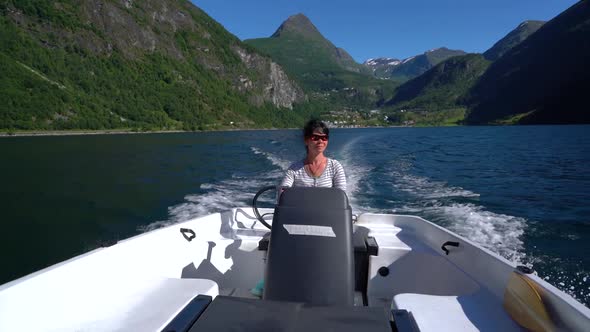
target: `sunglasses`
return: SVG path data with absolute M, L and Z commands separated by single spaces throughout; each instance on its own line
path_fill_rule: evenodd
M 318 135 L 314 134 L 309 138 L 313 141 L 317 141 L 321 140 L 324 141 L 328 141 L 329 138 L 328 135 Z

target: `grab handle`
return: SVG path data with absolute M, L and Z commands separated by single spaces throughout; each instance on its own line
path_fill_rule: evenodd
M 448 246 L 459 247 L 459 242 L 450 241 L 446 241 L 441 247 L 441 248 L 446 254 L 447 255 L 449 254 L 449 250 L 445 247 Z
M 191 229 L 185 228 L 180 228 L 180 231 L 184 238 L 189 242 L 193 240 L 196 236 L 195 232 Z

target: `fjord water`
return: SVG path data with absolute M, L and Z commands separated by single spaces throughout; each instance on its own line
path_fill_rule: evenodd
M 590 297 L 590 126 L 519 126 L 512 127 L 387 128 L 357 129 L 332 129 L 327 155 L 342 161 L 348 177 L 348 194 L 355 213 L 368 212 L 411 214 L 418 215 L 456 232 L 509 259 L 533 266 L 542 277 L 587 305 Z M 152 229 L 237 206 L 249 205 L 254 194 L 261 187 L 278 183 L 286 166 L 305 155 L 299 130 L 272 130 L 195 133 L 36 137 L 14 137 L 0 139 L 0 199 L 2 268 L 0 272 L 0 284 L 93 249 Z

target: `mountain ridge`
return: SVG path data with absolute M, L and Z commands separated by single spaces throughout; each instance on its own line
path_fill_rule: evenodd
M 401 60 L 396 58 L 373 58 L 365 61 L 363 64 L 372 70 L 373 74 L 379 78 L 385 78 L 404 82 L 419 76 L 439 63 L 451 57 L 467 54 L 461 50 L 452 50 L 445 47 L 439 47 L 424 52 L 424 53 L 409 57 Z
M 526 39 L 532 34 L 538 30 L 542 25 L 546 23 L 545 21 L 527 20 L 518 25 L 518 26 L 497 42 L 489 49 L 483 53 L 484 57 L 491 61 L 495 61 L 508 51 Z
M 308 38 L 324 38 L 316 27 L 307 16 L 301 13 L 289 16 L 285 21 L 284 20 L 281 24 L 277 29 L 270 37 L 273 38 L 277 38 L 285 35 L 293 33 L 302 35 Z

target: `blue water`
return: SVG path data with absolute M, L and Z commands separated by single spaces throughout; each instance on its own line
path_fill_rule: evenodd
M 539 275 L 584 303 L 590 305 L 590 155 L 590 126 L 521 126 L 517 127 L 384 128 L 366 129 L 336 129 L 332 131 L 327 155 L 342 161 L 349 181 L 348 193 L 355 213 L 372 212 L 415 214 L 448 228 L 511 260 L 532 266 Z M 286 167 L 293 161 L 304 156 L 301 133 L 294 130 L 166 134 L 0 138 L 0 182 L 1 222 L 0 247 L 4 263 L 0 278 L 2 283 L 110 242 L 152 229 L 240 205 L 248 205 L 258 188 L 278 183 Z

